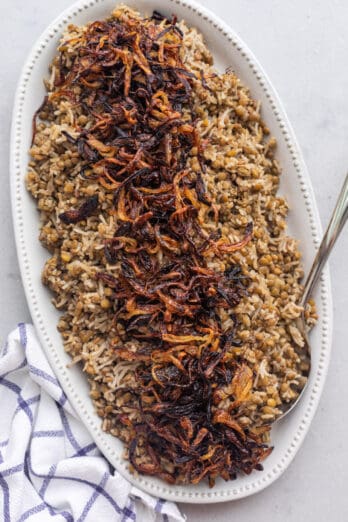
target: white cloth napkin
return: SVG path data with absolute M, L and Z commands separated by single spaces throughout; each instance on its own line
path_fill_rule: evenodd
M 46 358 L 36 336 L 33 326 L 21 324 L 10 335 L 0 354 L 0 520 L 7 522 L 47 522 L 52 519 L 56 522 L 97 522 L 101 521 L 120 522 L 134 521 L 139 522 L 181 522 L 185 520 L 174 503 L 154 498 L 133 486 L 108 464 L 99 451 L 69 403 Z

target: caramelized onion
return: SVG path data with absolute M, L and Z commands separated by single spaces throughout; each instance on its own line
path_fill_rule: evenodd
M 105 262 L 117 266 L 116 276 L 106 270 L 96 277 L 112 290 L 111 300 L 118 335 L 111 343 L 118 361 L 136 361 L 136 385 L 120 407 L 115 403 L 116 420 L 130 431 L 129 460 L 138 472 L 159 476 L 171 483 L 180 482 L 197 483 L 205 477 L 213 484 L 216 477 L 235 478 L 237 473 L 260 469 L 260 463 L 270 451 L 262 441 L 263 434 L 243 428 L 235 416 L 235 410 L 227 411 L 220 404 L 225 397 L 236 406 L 249 398 L 253 373 L 234 354 L 234 346 L 241 344 L 235 334 L 237 324 L 231 311 L 247 292 L 248 280 L 236 264 L 224 271 L 209 267 L 208 258 L 225 256 L 246 246 L 252 238 L 252 224 L 248 225 L 243 239 L 233 244 L 216 230 L 211 236 L 202 227 L 210 212 L 218 221 L 218 209 L 213 205 L 204 183 L 205 164 L 192 106 L 192 89 L 196 80 L 207 86 L 205 78 L 187 70 L 182 60 L 183 37 L 175 19 L 168 20 L 155 11 L 151 19 L 143 20 L 124 16 L 90 24 L 79 42 L 79 51 L 68 68 L 70 57 L 61 50 L 59 90 L 54 95 L 74 97 L 81 110 L 93 123 L 81 131 L 75 142 L 71 141 L 94 176 L 84 176 L 85 181 L 98 179 L 103 188 L 112 194 L 116 226 L 113 238 L 105 241 Z M 68 210 L 59 216 L 65 224 L 75 223 L 91 215 L 98 207 L 98 198 L 92 196 L 81 208 Z M 229 310 L 232 327 L 224 330 L 220 316 L 221 309 Z M 197 173 L 189 169 L 190 158 L 196 154 L 200 168 Z M 126 406 L 138 412 L 136 422 L 124 410 Z

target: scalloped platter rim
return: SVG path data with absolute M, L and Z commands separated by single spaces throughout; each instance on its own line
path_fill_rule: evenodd
M 44 97 L 43 79 L 47 74 L 49 64 L 53 57 L 60 34 L 68 23 L 84 24 L 89 21 L 105 17 L 119 2 L 112 0 L 81 0 L 63 12 L 44 32 L 34 46 L 23 68 L 15 98 L 11 138 L 10 169 L 13 219 L 18 256 L 24 288 L 34 324 L 47 356 L 69 399 L 101 451 L 113 466 L 134 485 L 155 496 L 175 501 L 195 503 L 213 503 L 241 498 L 260 491 L 276 480 L 290 464 L 303 441 L 319 402 L 329 364 L 332 330 L 332 307 L 329 268 L 324 271 L 315 294 L 320 320 L 311 335 L 312 355 L 312 369 L 308 385 L 298 406 L 283 420 L 275 424 L 272 433 L 273 452 L 264 463 L 264 470 L 229 482 L 218 480 L 214 488 L 210 489 L 207 484 L 184 486 L 173 486 L 153 477 L 131 475 L 122 456 L 123 446 L 119 440 L 103 432 L 100 419 L 94 411 L 88 392 L 88 384 L 79 367 L 66 368 L 70 359 L 64 351 L 61 339 L 56 327 L 59 313 L 50 302 L 51 295 L 41 282 L 40 274 L 48 254 L 38 241 L 39 218 L 34 203 L 25 188 L 24 179 L 28 162 L 28 149 L 30 145 L 32 116 Z M 186 0 L 128 0 L 127 4 L 148 15 L 154 8 L 168 15 L 174 13 L 199 29 L 203 33 L 219 70 L 231 66 L 250 89 L 253 97 L 261 101 L 263 118 L 278 142 L 277 157 L 285 174 L 281 177 L 280 193 L 285 194 L 291 209 L 288 221 L 289 233 L 299 238 L 306 272 L 314 256 L 321 233 L 320 220 L 310 180 L 294 134 L 277 95 L 261 66 L 242 40 L 225 23 L 199 4 Z

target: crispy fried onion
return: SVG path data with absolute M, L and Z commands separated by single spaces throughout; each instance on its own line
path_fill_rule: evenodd
M 115 404 L 113 421 L 130 429 L 129 460 L 138 472 L 162 477 L 169 482 L 197 483 L 206 477 L 212 486 L 217 476 L 232 480 L 240 472 L 248 473 L 263 466 L 259 463 L 272 451 L 263 443 L 262 433 L 243 428 L 238 419 L 238 406 L 249 399 L 253 378 L 252 371 L 232 353 L 241 342 L 235 337 L 236 321 L 232 315 L 229 330 L 224 329 L 220 317 L 221 309 L 232 310 L 246 293 L 248 283 L 239 266 L 233 265 L 224 272 L 208 268 L 208 259 L 221 257 L 243 248 L 252 239 L 252 224 L 248 225 L 240 240 L 233 244 L 217 230 L 209 235 L 201 225 L 217 213 L 206 190 L 202 174 L 206 168 L 202 155 L 202 144 L 196 129 L 192 107 L 192 87 L 195 81 L 202 81 L 201 75 L 194 76 L 182 62 L 183 36 L 174 19 L 169 21 L 156 12 L 149 20 L 136 19 L 124 14 L 107 21 L 91 23 L 73 45 L 79 49 L 74 57 L 61 48 L 55 96 L 72 98 L 91 123 L 87 128 L 76 128 L 78 135 L 74 143 L 84 164 L 84 180 L 96 180 L 112 194 L 116 229 L 113 237 L 105 242 L 105 264 L 120 266 L 116 277 L 108 270 L 98 273 L 97 278 L 111 289 L 115 322 L 119 335 L 111 341 L 118 361 L 136 361 L 136 385 L 131 391 L 120 388 L 116 395 L 123 394 L 122 406 Z M 60 216 L 64 224 L 74 223 L 96 209 L 96 199 L 77 210 L 68 210 Z M 196 154 L 202 170 L 188 168 L 188 158 Z M 226 398 L 233 407 L 224 406 Z

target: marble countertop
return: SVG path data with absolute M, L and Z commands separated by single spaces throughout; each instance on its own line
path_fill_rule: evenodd
M 289 2 L 278 0 L 201 0 L 203 4 L 212 10 L 234 28 L 249 46 L 264 67 L 283 102 L 300 144 L 312 179 L 322 221 L 326 225 L 348 166 L 348 39 L 347 35 L 348 5 L 347 0 L 293 0 Z M 226 522 L 231 520 L 267 522 L 323 522 L 330 518 L 335 522 L 346 522 L 348 518 L 348 446 L 346 442 L 348 427 L 347 388 L 348 354 L 347 345 L 348 275 L 347 270 L 348 246 L 347 227 L 335 250 L 330 261 L 335 315 L 332 359 L 322 399 L 307 438 L 290 467 L 278 481 L 259 494 L 239 501 L 209 506 L 181 505 L 190 522 Z M 51 20 L 70 4 L 72 0 L 0 0 L 0 44 L 1 70 L 0 123 L 0 158 L 2 182 L 0 210 L 1 266 L 0 293 L 0 339 L 1 343 L 18 321 L 30 321 L 19 274 L 13 237 L 9 196 L 8 159 L 10 126 L 14 90 L 23 63 L 33 43 Z

